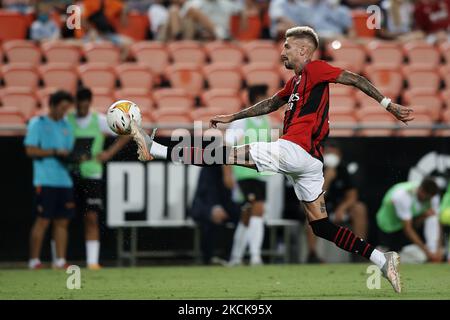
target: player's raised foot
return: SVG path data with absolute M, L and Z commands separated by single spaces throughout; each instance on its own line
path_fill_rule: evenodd
M 152 135 L 148 136 L 146 132 L 132 119 L 130 126 L 131 126 L 131 131 L 130 135 L 132 136 L 138 147 L 138 159 L 141 161 L 149 161 L 153 160 L 153 156 L 150 153 L 151 148 L 157 128 L 153 129 Z
M 396 293 L 401 293 L 402 288 L 401 287 L 401 281 L 399 269 L 400 259 L 398 253 L 394 252 L 385 252 L 384 255 L 386 259 L 385 263 L 381 269 L 382 272 L 384 277 L 389 281 L 394 289 Z
M 87 267 L 88 270 L 92 270 L 95 271 L 103 269 L 101 268 L 103 267 L 99 264 L 88 264 Z

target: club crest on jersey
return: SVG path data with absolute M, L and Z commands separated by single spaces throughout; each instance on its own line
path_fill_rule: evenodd
M 295 93 L 291 94 L 288 101 L 288 105 L 287 110 L 292 110 L 294 103 L 295 102 L 299 101 L 300 97 L 299 98 L 299 93 Z

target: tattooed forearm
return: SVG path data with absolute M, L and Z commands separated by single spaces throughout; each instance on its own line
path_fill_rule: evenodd
M 244 109 L 237 113 L 233 114 L 233 121 L 244 118 L 252 117 L 267 114 L 272 112 L 280 108 L 285 102 L 276 96 L 263 100 L 248 108 Z
M 346 85 L 351 85 L 359 89 L 369 96 L 373 98 L 378 102 L 381 102 L 384 97 L 374 85 L 368 80 L 363 76 L 347 71 L 343 71 L 336 81 L 338 83 Z

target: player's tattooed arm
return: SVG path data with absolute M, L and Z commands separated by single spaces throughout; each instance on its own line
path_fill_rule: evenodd
M 216 127 L 218 123 L 228 123 L 240 119 L 252 117 L 267 114 L 272 112 L 278 109 L 286 103 L 286 102 L 275 95 L 275 96 L 261 101 L 252 106 L 249 107 L 233 114 L 227 115 L 220 115 L 215 117 L 211 119 L 210 124 L 212 127 Z
M 380 103 L 385 98 L 376 87 L 366 78 L 358 74 L 348 71 L 343 71 L 340 76 L 336 80 L 336 82 L 341 84 L 354 86 L 360 90 Z M 412 114 L 413 110 L 410 108 L 391 102 L 386 110 L 392 114 L 399 120 L 405 123 L 409 121 L 413 120 Z

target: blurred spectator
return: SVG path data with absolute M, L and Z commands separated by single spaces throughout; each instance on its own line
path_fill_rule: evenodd
M 343 157 L 341 148 L 336 142 L 330 141 L 326 145 L 324 151 L 324 184 L 323 189 L 325 190 L 326 204 L 330 219 L 338 224 L 350 223 L 354 232 L 358 237 L 367 238 L 367 209 L 365 204 L 359 200 L 358 192 L 352 181 L 351 177 L 347 169 L 347 165 L 342 159 Z M 311 228 L 307 225 L 308 237 L 308 245 L 309 249 L 308 262 L 317 262 L 318 260 L 315 252 L 316 244 L 316 238 L 312 232 Z
M 117 33 L 116 26 L 120 24 L 126 24 L 127 11 L 126 10 L 123 1 L 117 0 L 84 0 L 82 6 L 83 26 L 86 31 L 85 38 L 86 41 L 109 41 L 121 47 L 122 51 L 122 58 L 125 59 L 128 55 L 128 51 L 133 41 L 128 37 Z
M 441 261 L 440 246 L 440 230 L 438 216 L 440 209 L 439 188 L 434 180 L 427 178 L 420 183 L 412 182 L 407 182 L 397 183 L 388 190 L 383 199 L 376 216 L 377 224 L 380 230 L 380 244 L 390 250 L 397 251 L 411 262 L 424 262 L 428 260 L 433 262 L 437 262 Z
M 75 138 L 75 146 L 73 152 L 80 161 L 74 167 L 72 171 L 72 176 L 74 181 L 75 197 L 77 212 L 81 214 L 84 218 L 85 235 L 86 245 L 86 260 L 88 269 L 95 270 L 100 268 L 99 262 L 100 244 L 99 216 L 102 212 L 104 208 L 103 203 L 103 185 L 102 181 L 103 173 L 103 163 L 108 161 L 127 144 L 129 140 L 129 136 L 120 136 L 116 140 L 110 147 L 104 150 L 105 135 L 115 135 L 108 126 L 106 116 L 91 110 L 92 96 L 92 91 L 86 88 L 82 88 L 77 92 L 76 99 L 76 108 L 75 112 L 70 112 L 67 116 L 67 120 L 71 128 Z
M 444 238 L 446 246 L 447 261 L 450 263 L 450 182 L 444 195 L 441 203 L 440 214 L 440 221 L 444 228 Z
M 130 11 L 134 10 L 144 14 L 148 11 L 149 7 L 154 3 L 158 1 L 156 0 L 127 0 L 127 9 Z M 170 0 L 165 0 L 168 2 L 170 2 Z
M 414 7 L 410 0 L 383 0 L 381 4 L 383 18 L 382 29 L 378 32 L 378 36 L 385 39 L 397 39 L 405 42 L 413 40 L 423 39 L 425 34 L 421 31 L 413 31 L 414 21 L 413 17 Z
M 314 28 L 321 38 L 335 38 L 349 33 L 352 26 L 352 20 L 351 11 L 346 7 L 339 4 L 340 0 L 312 0 L 312 9 L 314 13 L 311 16 L 310 26 Z
M 203 167 L 201 170 L 196 191 L 190 212 L 192 218 L 199 224 L 201 235 L 201 243 L 202 259 L 204 264 L 210 264 L 212 259 L 215 247 L 215 241 L 218 230 L 220 226 L 229 221 L 237 222 L 240 215 L 240 209 L 238 205 L 232 201 L 232 190 L 225 186 L 223 175 L 223 170 L 221 166 L 214 166 L 212 167 Z
M 378 4 L 382 1 L 380 0 L 344 0 L 340 1 L 341 0 L 337 0 L 334 2 L 339 2 L 343 3 L 341 4 L 353 9 L 360 8 L 364 8 L 364 9 L 371 5 L 380 5 Z
M 283 38 L 287 29 L 299 25 L 307 25 L 311 26 L 311 17 L 315 14 L 312 10 L 311 5 L 303 0 L 271 0 L 269 8 L 269 15 L 271 22 L 271 37 L 275 39 L 279 39 Z
M 52 9 L 50 4 L 41 2 L 37 5 L 36 20 L 32 23 L 31 27 L 30 36 L 32 40 L 39 41 L 44 41 L 57 40 L 60 36 L 60 30 L 56 23 L 52 20 L 50 15 Z
M 36 269 L 41 267 L 40 255 L 43 240 L 49 224 L 53 221 L 53 235 L 56 246 L 56 260 L 53 267 L 64 268 L 66 264 L 66 255 L 69 221 L 74 216 L 73 183 L 66 165 L 73 146 L 73 136 L 69 125 L 64 118 L 65 113 L 71 106 L 73 102 L 73 97 L 65 91 L 57 91 L 50 96 L 48 115 L 35 117 L 30 121 L 24 143 L 27 155 L 33 159 L 33 184 L 35 188 L 35 203 L 34 207 L 36 218 L 31 231 L 30 240 L 30 252 L 29 269 Z
M 171 11 L 178 11 L 179 8 L 176 4 L 170 6 L 170 1 L 162 0 L 155 0 L 150 6 L 147 12 L 150 23 L 150 29 L 152 33 L 155 40 L 163 41 L 167 39 L 176 39 L 176 34 L 181 31 L 176 26 L 179 22 L 179 16 L 178 12 L 172 13 L 171 19 L 175 18 L 177 20 L 175 22 L 169 23 L 169 6 Z M 176 29 L 171 36 L 172 31 L 168 30 L 169 25 L 175 26 Z
M 414 15 L 416 26 L 421 30 L 427 34 L 427 40 L 432 43 L 437 42 L 444 42 L 450 40 L 450 0 L 417 0 L 415 4 Z
M 34 0 L 1 0 L 2 8 L 3 8 L 7 10 L 14 11 L 24 14 L 28 14 L 33 12 L 34 8 L 33 7 L 36 1 Z

